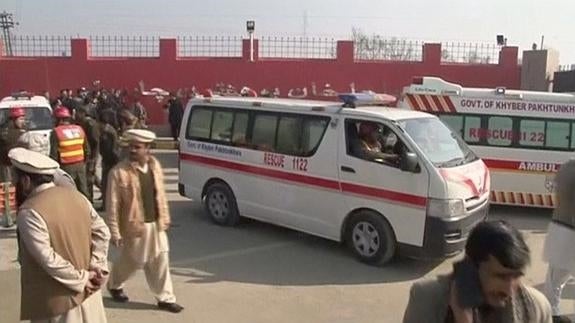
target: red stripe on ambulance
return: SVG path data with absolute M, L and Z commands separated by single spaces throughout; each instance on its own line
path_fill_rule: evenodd
M 187 162 L 191 162 L 213 167 L 241 172 L 257 176 L 264 177 L 291 182 L 293 183 L 306 185 L 333 190 L 374 198 L 388 200 L 392 202 L 402 203 L 421 208 L 426 207 L 427 201 L 426 197 L 419 196 L 395 191 L 343 182 L 287 172 L 263 167 L 247 165 L 240 163 L 186 153 L 180 153 L 180 159 Z

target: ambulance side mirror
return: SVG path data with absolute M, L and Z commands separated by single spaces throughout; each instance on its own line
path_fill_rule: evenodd
M 404 152 L 401 157 L 400 164 L 400 169 L 403 171 L 410 172 L 414 172 L 414 174 L 417 170 L 418 163 L 418 159 L 416 154 L 412 152 Z

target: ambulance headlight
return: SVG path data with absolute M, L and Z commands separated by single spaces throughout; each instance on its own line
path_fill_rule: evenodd
M 427 205 L 427 213 L 429 216 L 445 218 L 448 217 L 456 217 L 464 215 L 465 211 L 464 204 L 463 200 L 459 199 L 437 199 L 429 198 Z

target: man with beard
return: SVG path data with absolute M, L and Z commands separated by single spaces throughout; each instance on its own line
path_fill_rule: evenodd
M 16 197 L 19 208 L 17 219 L 19 248 L 19 258 L 21 266 L 21 320 L 29 320 L 33 323 L 53 322 L 74 323 L 107 322 L 100 289 L 107 277 L 107 256 L 110 233 L 104 222 L 83 195 L 74 189 L 56 186 L 53 182 L 53 176 L 58 166 L 56 162 L 45 155 L 21 148 L 14 148 L 8 154 L 15 170 Z
M 130 300 L 123 290 L 124 283 L 139 269 L 144 269 L 148 284 L 158 303 L 158 307 L 163 310 L 175 313 L 179 312 L 184 308 L 177 304 L 173 290 L 169 267 L 169 246 L 166 232 L 170 224 L 170 218 L 164 186 L 164 176 L 162 167 L 158 160 L 150 154 L 150 147 L 155 137 L 154 133 L 146 130 L 136 129 L 126 131 L 126 138 L 129 143 L 129 157 L 118 164 L 109 174 L 106 204 L 106 220 L 111 230 L 113 246 L 120 248 L 121 254 L 118 260 L 114 262 L 108 286 L 111 295 L 116 302 L 125 302 Z
M 519 231 L 502 221 L 479 223 L 470 233 L 465 249 L 465 258 L 454 265 L 453 273 L 430 280 L 417 282 L 411 288 L 409 300 L 403 321 L 405 323 L 445 323 L 475 323 L 479 322 L 518 323 L 552 323 L 551 309 L 548 301 L 540 292 L 522 283 L 521 279 L 530 260 L 530 251 Z

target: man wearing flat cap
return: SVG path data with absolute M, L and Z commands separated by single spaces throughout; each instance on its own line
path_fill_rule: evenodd
M 106 203 L 106 220 L 110 228 L 113 245 L 120 248 L 120 258 L 113 263 L 108 288 L 114 300 L 120 302 L 125 302 L 129 300 L 123 289 L 124 283 L 137 269 L 144 269 L 148 284 L 156 299 L 160 309 L 175 313 L 179 312 L 184 308 L 177 304 L 173 289 L 169 268 L 169 247 L 166 232 L 170 224 L 170 218 L 164 186 L 164 175 L 159 161 L 150 154 L 150 147 L 155 137 L 154 133 L 146 130 L 136 129 L 126 130 L 126 138 L 129 143 L 129 156 L 113 168 L 109 173 Z
M 15 171 L 16 198 L 19 209 L 17 219 L 19 242 L 19 256 L 21 267 L 21 320 L 30 320 L 34 323 L 53 322 L 88 323 L 99 323 L 106 322 L 106 318 L 100 289 L 107 277 L 107 256 L 110 233 L 106 225 L 85 197 L 75 189 L 57 186 L 52 181 L 59 164 L 43 154 L 22 148 L 13 148 L 8 154 Z

